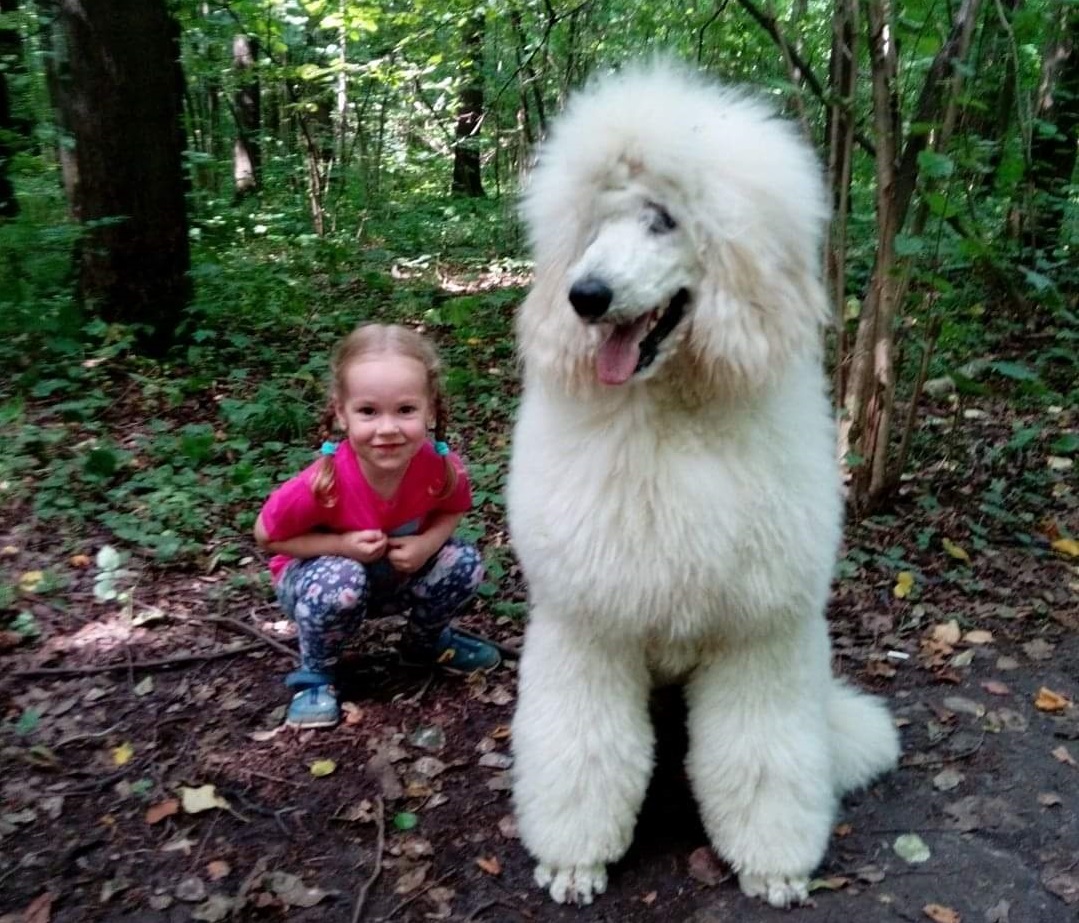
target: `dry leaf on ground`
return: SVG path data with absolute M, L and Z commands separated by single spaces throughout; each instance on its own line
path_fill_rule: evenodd
M 145 816 L 146 823 L 151 825 L 155 824 L 168 817 L 178 813 L 180 806 L 178 799 L 172 798 L 152 806 L 147 809 Z
M 1046 712 L 1055 712 L 1062 711 L 1071 704 L 1069 699 L 1063 695 L 1045 687 L 1041 687 L 1038 692 L 1035 701 L 1035 706 L 1038 710 Z
M 952 908 L 933 903 L 923 906 L 923 913 L 935 923 L 961 923 L 961 917 L 959 913 Z
M 480 857 L 476 859 L 476 865 L 486 873 L 492 876 L 499 876 L 501 873 L 501 866 L 500 862 L 496 856 Z

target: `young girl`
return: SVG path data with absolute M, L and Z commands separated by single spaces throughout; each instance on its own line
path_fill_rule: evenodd
M 297 691 L 288 710 L 287 723 L 300 727 L 333 726 L 340 717 L 331 671 L 344 641 L 355 632 L 368 613 L 391 606 L 411 609 L 401 653 L 404 659 L 415 663 L 436 662 L 457 673 L 493 669 L 500 661 L 493 646 L 453 631 L 448 622 L 472 597 L 484 573 L 478 550 L 451 536 L 471 504 L 470 484 L 461 461 L 444 443 L 445 408 L 440 389 L 438 354 L 420 334 L 402 326 L 370 324 L 355 329 L 336 349 L 332 364 L 332 412 L 345 437 L 340 443 L 324 443 L 319 460 L 273 492 L 261 511 L 253 532 L 260 547 L 275 554 L 269 564 L 279 602 L 298 627 L 301 663 L 284 681 Z M 435 442 L 428 439 L 428 427 L 434 427 Z

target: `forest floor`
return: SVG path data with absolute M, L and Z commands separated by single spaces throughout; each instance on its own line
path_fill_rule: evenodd
M 1079 533 L 1079 507 L 1070 460 L 1053 457 L 1041 442 L 1003 453 L 1019 421 L 1013 408 L 991 397 L 958 411 L 943 399 L 926 410 L 925 427 L 939 426 L 942 437 L 905 483 L 894 510 L 850 527 L 829 614 L 838 672 L 888 698 L 902 732 L 904 755 L 900 769 L 844 803 L 808 906 L 783 912 L 742 897 L 732 874 L 709 850 L 683 776 L 682 708 L 678 695 L 657 696 L 658 766 L 630 853 L 611 870 L 609 891 L 588 908 L 559 907 L 531 882 L 531 864 L 515 834 L 508 778 L 516 674 L 513 659 L 489 676 L 463 679 L 403 670 L 388 653 L 398 626 L 392 619 L 372 622 L 342 671 L 346 718 L 336 729 L 300 733 L 280 727 L 287 695 L 280 678 L 292 667 L 290 634 L 270 601 L 234 579 L 264 566 L 254 554 L 233 572 L 162 571 L 141 577 L 132 611 L 94 600 L 91 562 L 104 537 L 89 536 L 74 557 L 68 539 L 36 523 L 28 506 L 0 511 L 0 568 L 9 583 L 34 571 L 63 570 L 69 579 L 64 599 L 25 597 L 41 634 L 31 643 L 11 631 L 0 635 L 0 922 L 9 923 L 224 920 L 357 921 L 724 921 L 1056 923 L 1079 919 L 1079 574 L 1058 539 Z M 462 623 L 512 649 L 520 642 L 521 622 L 493 612 L 494 599 L 482 599 Z M 512 568 L 499 585 L 502 600 L 523 600 L 520 577 Z M 484 543 L 504 543 L 504 522 L 489 510 Z M 1056 408 L 1052 430 L 1075 431 L 1075 411 Z

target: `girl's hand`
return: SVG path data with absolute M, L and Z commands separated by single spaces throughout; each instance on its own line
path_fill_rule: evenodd
M 346 533 L 341 536 L 344 546 L 343 555 L 365 564 L 371 563 L 383 557 L 387 548 L 387 536 L 381 530 L 359 530 Z
M 388 540 L 387 558 L 397 572 L 407 575 L 414 573 L 424 566 L 431 557 L 438 549 L 432 548 L 430 539 L 425 534 L 395 537 Z

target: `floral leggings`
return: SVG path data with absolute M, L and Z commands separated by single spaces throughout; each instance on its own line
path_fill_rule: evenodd
M 420 656 L 433 653 L 437 638 L 455 613 L 471 599 L 485 574 L 481 557 L 476 547 L 451 538 L 422 569 L 405 578 L 378 562 L 372 567 L 346 557 L 325 556 L 293 561 L 283 570 L 276 587 L 277 598 L 283 609 L 297 624 L 301 657 L 300 671 L 328 673 L 346 640 L 355 634 L 368 613 L 391 614 L 410 609 L 405 645 Z

